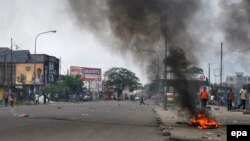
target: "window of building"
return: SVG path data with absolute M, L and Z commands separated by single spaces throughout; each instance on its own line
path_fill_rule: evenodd
M 231 82 L 233 82 L 233 77 L 230 77 L 229 80 Z
M 55 66 L 53 62 L 49 62 L 49 70 L 54 70 Z
M 49 75 L 49 82 L 54 82 L 54 75 Z

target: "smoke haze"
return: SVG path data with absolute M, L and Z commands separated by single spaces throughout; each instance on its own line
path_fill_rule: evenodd
M 244 50 L 249 48 L 250 40 L 250 28 L 249 24 L 250 18 L 248 15 L 250 12 L 250 2 L 246 0 L 238 1 L 222 1 L 218 2 L 220 10 L 214 16 L 210 16 L 213 11 L 208 11 L 207 4 L 211 1 L 191 0 L 82 0 L 68 0 L 72 9 L 72 13 L 76 16 L 80 27 L 86 28 L 95 33 L 98 38 L 103 42 L 107 44 L 110 51 L 117 51 L 121 53 L 128 52 L 132 53 L 134 58 L 139 59 L 153 67 L 149 67 L 148 73 L 150 78 L 155 78 L 156 71 L 151 69 L 156 68 L 154 54 L 150 53 L 145 58 L 142 49 L 151 50 L 159 54 L 161 65 L 161 72 L 163 72 L 165 63 L 183 80 L 176 88 L 179 93 L 183 95 L 181 105 L 188 108 L 191 113 L 194 113 L 194 104 L 184 101 L 188 99 L 193 99 L 193 95 L 190 90 L 186 76 L 180 70 L 200 63 L 198 60 L 209 58 L 211 56 L 207 53 L 212 48 L 211 40 L 215 40 L 216 36 L 224 36 L 227 46 L 233 50 Z M 165 44 L 167 44 L 169 57 L 164 60 L 164 54 Z M 217 49 L 212 53 L 219 54 L 219 50 Z M 217 40 L 219 49 L 220 43 Z

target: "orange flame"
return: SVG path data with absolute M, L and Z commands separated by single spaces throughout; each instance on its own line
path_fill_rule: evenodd
M 198 113 L 198 114 L 190 119 L 189 124 L 192 125 L 196 126 L 200 129 L 216 128 L 219 128 L 221 125 L 212 118 L 210 118 L 204 113 Z

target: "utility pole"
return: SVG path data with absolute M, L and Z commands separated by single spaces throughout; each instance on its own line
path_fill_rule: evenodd
M 13 84 L 13 81 L 12 83 L 13 79 L 13 69 L 12 71 L 13 63 L 12 57 L 13 59 L 12 55 L 13 55 L 12 51 L 13 53 L 12 48 L 13 44 L 12 46 L 13 39 L 11 37 L 11 74 L 10 72 L 11 78 L 10 76 L 11 80 L 11 84 L 10 82 L 12 88 Z
M 163 88 L 164 86 L 163 93 L 164 109 L 165 110 L 167 110 L 167 66 L 166 61 L 165 59 L 164 66 L 165 64 L 164 69 L 164 83 Z M 164 25 L 162 26 L 166 26 L 163 28 L 165 29 L 164 33 L 165 31 L 165 52 L 164 56 L 166 60 L 167 56 L 167 50 L 168 52 L 167 43 L 167 7 L 166 10 L 163 12 L 165 12 L 164 15 L 165 13 L 164 18 L 165 18 L 164 21 Z
M 223 68 L 222 68 L 223 54 L 223 42 L 221 42 L 221 58 L 220 71 L 220 83 L 222 86 L 222 72 Z
M 58 76 L 60 82 L 61 78 L 61 57 L 60 55 L 59 66 L 59 78 Z
M 210 64 L 209 62 L 208 71 L 209 83 L 210 85 Z

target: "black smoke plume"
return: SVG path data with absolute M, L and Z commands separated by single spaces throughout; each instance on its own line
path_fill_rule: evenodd
M 182 51 L 177 55 L 189 57 L 190 62 L 196 61 L 194 53 L 196 47 L 188 30 L 188 25 L 193 23 L 192 19 L 194 15 L 199 9 L 201 4 L 201 0 L 69 0 L 70 5 L 74 14 L 82 27 L 87 28 L 93 32 L 97 33 L 96 35 L 103 41 L 108 40 L 112 40 L 112 47 L 121 52 L 131 52 L 135 57 L 142 56 L 142 49 L 152 50 L 156 52 L 160 55 L 162 73 L 164 69 L 164 55 L 165 45 L 171 48 L 175 46 L 180 46 Z M 172 70 L 181 70 L 183 63 L 187 59 L 185 58 L 172 57 L 174 52 L 170 51 L 171 60 L 176 63 L 174 65 L 167 63 Z M 189 86 L 185 84 L 188 83 L 180 71 L 179 77 L 186 82 L 179 84 L 176 88 L 182 96 L 186 96 L 182 99 L 192 102 L 192 99 L 185 99 L 188 94 L 184 89 L 184 85 Z M 189 106 L 190 102 L 182 102 L 182 107 L 188 107 L 190 111 L 193 111 L 194 106 Z M 150 54 L 147 59 L 141 61 L 146 61 L 150 64 L 154 55 L 155 54 Z M 190 88 L 186 87 L 187 91 Z
M 192 115 L 196 114 L 196 102 L 194 101 L 196 98 L 194 93 L 192 90 L 192 86 L 188 83 L 190 83 L 188 80 L 190 76 L 187 74 L 189 66 L 190 68 L 190 63 L 186 57 L 183 49 L 178 47 L 173 47 L 169 50 L 170 52 L 168 56 L 167 56 L 165 60 L 164 60 L 167 65 L 171 68 L 171 73 L 172 71 L 175 75 L 175 78 L 177 82 L 172 84 L 174 87 L 176 92 L 180 95 L 177 99 L 177 101 L 181 103 L 182 108 L 188 109 L 189 111 Z

